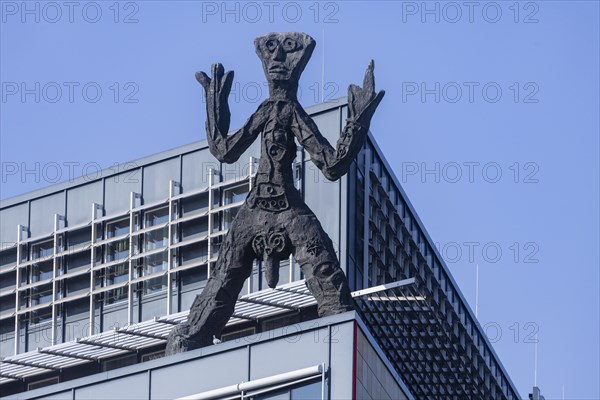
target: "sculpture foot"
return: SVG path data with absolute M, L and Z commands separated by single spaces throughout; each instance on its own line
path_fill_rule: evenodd
M 318 301 L 318 316 L 322 317 L 342 313 L 348 311 L 354 310 L 353 302 L 345 276 L 342 270 L 330 264 L 321 264 L 313 276 L 307 279 L 306 284 L 308 288 Z
M 168 337 L 165 352 L 166 356 L 177 354 L 203 347 L 207 346 L 211 344 L 211 340 L 202 340 L 189 334 L 189 326 L 185 321 L 172 329 Z

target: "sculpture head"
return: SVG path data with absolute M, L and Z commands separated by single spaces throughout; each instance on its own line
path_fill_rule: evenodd
M 269 82 L 288 81 L 293 84 L 297 84 L 301 74 L 311 56 L 316 43 L 313 38 L 306 34 L 297 32 L 289 32 L 287 33 L 269 33 L 255 39 L 254 43 L 257 54 L 261 59 L 266 77 Z

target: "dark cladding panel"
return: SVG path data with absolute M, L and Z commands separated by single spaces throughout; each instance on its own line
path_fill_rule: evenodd
M 17 225 L 28 226 L 28 203 L 23 203 L 0 210 L 0 246 L 4 248 L 15 244 L 17 239 Z
M 51 234 L 54 230 L 54 214 L 65 215 L 65 192 L 60 192 L 55 194 L 37 199 L 31 202 L 30 224 L 30 233 L 31 237 L 34 237 Z
M 180 183 L 180 160 L 178 156 L 177 158 L 168 159 L 152 165 L 144 167 L 143 176 L 143 199 L 145 204 L 152 203 L 159 201 L 165 201 L 169 195 L 169 181 L 172 180 Z
M 69 190 L 67 192 L 67 222 L 69 226 L 78 225 L 90 221 L 92 214 L 92 203 L 102 204 L 103 200 L 103 193 L 102 182 L 98 180 Z
M 128 210 L 130 205 L 130 192 L 141 193 L 142 178 L 141 169 L 132 164 L 127 166 L 131 168 L 124 172 L 117 175 L 110 176 L 105 179 L 105 203 L 104 207 L 106 215 L 108 216 L 122 213 Z

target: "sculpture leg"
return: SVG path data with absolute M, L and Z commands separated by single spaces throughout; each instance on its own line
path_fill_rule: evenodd
M 318 316 L 332 315 L 355 309 L 346 277 L 340 266 L 331 240 L 325 232 L 315 215 L 309 210 L 304 210 L 288 225 L 293 228 L 287 231 L 295 251 L 295 259 L 299 263 L 306 280 L 307 287 L 316 298 L 318 305 Z
M 166 355 L 174 354 L 206 346 L 212 344 L 213 336 L 219 337 L 223 329 L 234 311 L 236 301 L 246 279 L 252 273 L 252 262 L 254 257 L 249 252 L 250 248 L 250 234 L 249 229 L 244 227 L 243 218 L 241 218 L 242 208 L 232 225 L 221 247 L 214 272 L 201 294 L 197 295 L 190 309 L 187 321 L 176 326 L 169 335 L 166 350 Z

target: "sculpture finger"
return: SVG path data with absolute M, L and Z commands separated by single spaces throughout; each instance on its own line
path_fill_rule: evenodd
M 234 71 L 228 71 L 224 76 L 224 78 L 221 83 L 221 93 L 222 93 L 226 96 L 228 96 L 230 92 L 234 76 Z
M 386 91 L 382 90 L 378 92 L 373 100 L 371 100 L 367 106 L 367 110 L 372 112 L 373 114 L 383 98 L 385 94 L 385 92 Z
M 369 64 L 365 73 L 365 75 L 363 83 L 363 90 L 366 92 L 367 96 L 372 97 L 375 93 L 374 89 L 375 85 L 374 78 L 374 62 L 372 59 Z
M 204 72 L 201 71 L 197 71 L 195 75 L 196 80 L 200 83 L 205 90 L 206 91 L 208 90 L 211 80 Z
M 348 97 L 349 117 L 351 118 L 353 117 L 357 114 L 356 103 L 358 95 L 358 86 L 351 84 L 348 88 Z
M 378 92 L 376 96 L 368 103 L 363 111 L 357 120 L 362 124 L 368 126 L 370 123 L 371 119 L 375 112 L 379 104 L 383 98 L 385 94 L 385 90 L 381 90 L 383 91 Z
M 220 63 L 216 63 L 212 65 L 212 76 L 213 80 L 215 80 L 220 81 L 224 73 L 224 68 L 222 64 Z

